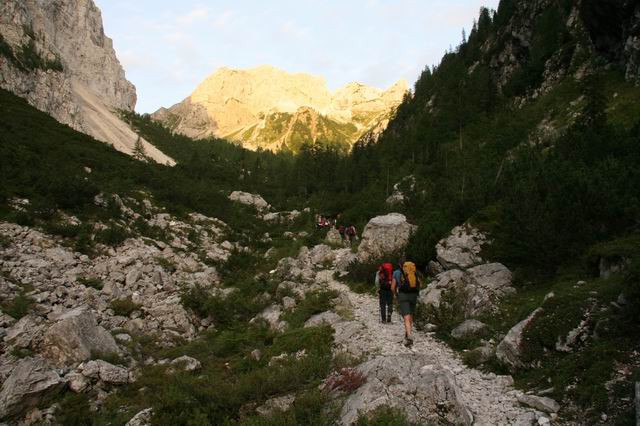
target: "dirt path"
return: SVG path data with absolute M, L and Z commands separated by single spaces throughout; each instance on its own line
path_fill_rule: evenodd
M 347 339 L 347 345 L 352 345 L 354 349 L 360 350 L 370 359 L 375 356 L 394 357 L 405 354 L 420 354 L 426 365 L 431 365 L 450 371 L 455 377 L 455 381 L 460 390 L 460 399 L 473 415 L 475 425 L 531 425 L 543 414 L 523 407 L 517 401 L 518 391 L 513 389 L 511 376 L 497 376 L 492 373 L 485 373 L 465 366 L 456 353 L 443 343 L 425 333 L 415 331 L 413 348 L 409 349 L 402 345 L 404 333 L 401 318 L 398 313 L 394 312 L 391 324 L 380 324 L 378 299 L 372 296 L 353 293 L 345 284 L 333 281 L 328 283 L 328 287 L 348 297 L 353 307 L 353 318 L 348 327 L 338 327 L 335 334 L 346 329 L 351 330 L 351 335 Z M 410 376 L 411 371 L 405 373 Z

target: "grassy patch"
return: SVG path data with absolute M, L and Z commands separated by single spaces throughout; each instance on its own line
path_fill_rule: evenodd
M 356 426 L 413 426 L 418 424 L 409 421 L 403 411 L 397 408 L 393 408 L 386 406 L 382 406 L 369 413 L 361 415 L 356 422 Z
M 141 306 L 138 304 L 134 303 L 130 297 L 123 299 L 113 300 L 110 304 L 110 308 L 113 310 L 115 315 L 127 317 L 133 313 L 134 311 L 139 310 Z
M 96 277 L 86 277 L 82 276 L 84 277 L 78 277 L 77 280 L 78 282 L 86 287 L 90 287 L 100 291 L 103 287 L 103 281 Z
M 2 303 L 0 306 L 3 312 L 17 320 L 25 316 L 29 311 L 34 303 L 32 299 L 23 292 L 21 292 L 10 300 Z
M 332 301 L 338 294 L 334 291 L 321 291 L 308 294 L 304 299 L 300 301 L 296 308 L 293 312 L 283 315 L 283 319 L 289 323 L 293 327 L 301 327 L 310 318 L 314 315 L 327 311 L 332 308 Z

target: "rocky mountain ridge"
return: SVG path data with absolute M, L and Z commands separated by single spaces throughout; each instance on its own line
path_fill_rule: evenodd
M 126 78 L 124 71 L 116 56 L 111 39 L 105 35 L 100 11 L 92 0 L 58 0 L 47 2 L 32 0 L 7 0 L 0 5 L 0 87 L 27 99 L 30 104 L 52 116 L 62 123 L 112 145 L 117 149 L 129 154 L 133 152 L 138 137 L 118 116 L 118 110 L 133 111 L 136 101 L 136 89 Z M 145 141 L 140 141 L 148 157 L 163 164 L 174 164 L 173 160 Z
M 350 83 L 332 93 L 322 78 L 302 73 L 291 74 L 270 66 L 261 66 L 253 69 L 241 70 L 221 68 L 199 85 L 190 97 L 168 109 L 162 108 L 152 116 L 174 131 L 194 138 L 219 137 L 237 141 L 252 149 L 261 148 L 276 150 L 288 147 L 295 150 L 305 141 L 312 142 L 325 140 L 330 143 L 348 146 L 373 129 L 376 135 L 384 127 L 407 92 L 407 84 L 401 80 L 385 91 L 357 83 Z

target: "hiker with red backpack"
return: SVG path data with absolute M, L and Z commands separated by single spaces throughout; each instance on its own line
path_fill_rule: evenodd
M 406 347 L 412 347 L 413 341 L 411 336 L 413 323 L 413 317 L 414 315 L 421 283 L 420 279 L 417 275 L 416 266 L 413 262 L 407 261 L 401 261 L 392 276 L 392 294 L 397 297 L 400 313 L 403 318 L 405 332 L 404 343 Z
M 390 323 L 391 321 L 393 309 L 393 298 L 392 285 L 393 265 L 390 263 L 384 263 L 378 267 L 375 278 L 375 283 L 377 287 L 377 292 L 379 297 L 381 321 L 383 323 Z

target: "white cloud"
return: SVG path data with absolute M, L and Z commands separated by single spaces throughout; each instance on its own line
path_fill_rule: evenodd
M 234 17 L 235 13 L 233 10 L 226 10 L 218 16 L 213 20 L 213 26 L 218 29 L 223 29 L 229 26 L 232 22 L 235 16 Z
M 293 37 L 297 39 L 303 39 L 307 37 L 309 33 L 309 29 L 300 27 L 292 20 L 289 20 L 282 24 L 279 31 L 288 36 Z
M 186 14 L 177 17 L 176 22 L 180 25 L 191 25 L 196 22 L 205 20 L 209 17 L 211 12 L 208 7 L 201 6 L 197 6 Z

